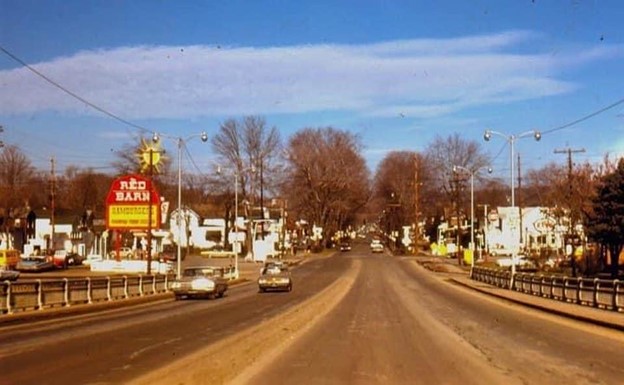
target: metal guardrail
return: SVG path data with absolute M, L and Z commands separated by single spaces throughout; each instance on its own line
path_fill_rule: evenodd
M 20 312 L 36 311 L 80 305 L 118 301 L 131 298 L 142 297 L 168 292 L 175 275 L 168 274 L 166 275 L 143 275 L 71 278 L 48 280 L 37 279 L 33 280 L 4 281 L 0 283 L 0 316 L 7 314 L 14 314 Z M 234 267 L 223 268 L 224 277 L 230 280 L 237 279 Z
M 0 283 L 0 314 L 13 314 L 18 312 L 39 311 L 53 308 L 68 307 L 74 305 L 109 302 L 131 298 L 153 295 L 168 292 L 173 275 L 159 275 L 147 276 L 139 275 L 133 276 L 67 278 L 60 280 L 31 280 L 11 282 L 5 281 Z
M 510 271 L 480 267 L 474 267 L 471 275 L 472 279 L 500 287 L 555 300 L 616 311 L 624 311 L 624 282 L 617 280 L 608 280 L 596 278 L 583 278 L 551 276 L 523 273 L 516 273 L 512 280 Z

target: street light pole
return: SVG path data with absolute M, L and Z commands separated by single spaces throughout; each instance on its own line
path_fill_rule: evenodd
M 201 141 L 205 143 L 208 139 L 208 135 L 205 131 L 200 134 L 192 135 L 186 138 L 178 137 L 177 138 L 173 137 L 177 142 L 178 179 L 177 204 L 177 216 L 176 221 L 178 228 L 177 257 L 177 267 L 176 276 L 179 280 L 181 276 L 181 251 L 182 229 L 181 219 L 182 213 L 182 166 L 181 162 L 182 158 L 182 148 L 185 142 L 195 137 L 200 137 Z M 154 132 L 152 140 L 157 143 L 160 139 L 160 136 Z
M 474 179 L 475 175 L 481 168 L 474 170 L 461 166 L 455 165 L 453 167 L 453 171 L 456 172 L 460 170 L 467 171 L 470 175 L 470 187 L 471 195 L 470 212 L 471 220 L 470 231 L 470 235 L 471 267 L 470 276 L 472 279 L 473 272 L 475 265 L 475 252 L 474 229 L 475 218 L 474 211 Z M 492 169 L 488 167 L 488 172 L 491 173 Z
M 238 216 L 238 187 L 239 179 L 238 172 L 234 173 L 235 182 L 234 180 L 235 190 L 235 211 L 234 224 L 233 222 L 235 233 L 234 231 L 235 237 L 234 241 L 235 267 L 235 278 L 237 279 L 239 276 L 239 266 L 238 261 L 239 253 L 238 255 L 239 239 L 238 228 L 237 224 Z
M 238 211 L 239 206 L 238 201 L 238 195 L 239 183 L 240 175 L 238 170 L 236 170 L 232 173 L 234 178 L 234 192 L 235 204 L 234 211 L 235 209 L 233 225 L 235 237 L 234 235 L 233 249 L 235 262 L 235 278 L 239 278 L 239 254 L 238 250 L 239 244 L 239 235 L 237 223 L 238 217 Z M 217 166 L 217 174 L 222 174 L 221 166 Z
M 497 131 L 491 130 L 486 130 L 484 133 L 484 141 L 490 141 L 492 134 L 497 135 L 505 139 L 510 144 L 511 180 L 511 201 L 512 211 L 515 212 L 515 189 L 514 170 L 515 166 L 514 161 L 514 145 L 516 140 L 524 137 L 533 136 L 536 141 L 540 141 L 541 137 L 541 132 L 536 130 L 530 130 L 517 135 L 506 135 Z M 510 288 L 513 289 L 516 270 L 517 248 L 519 248 L 519 240 L 514 237 L 514 245 L 512 245 L 512 258 L 511 269 L 512 267 Z M 519 216 L 523 215 L 520 211 Z
M 181 161 L 182 139 L 178 138 L 177 142 L 178 168 L 178 176 L 177 207 L 177 215 L 176 220 L 178 232 L 177 253 L 176 260 L 177 264 L 176 269 L 176 278 L 179 279 L 181 278 L 181 253 L 182 231 L 182 225 L 181 221 L 182 213 L 181 209 L 182 204 L 181 199 L 182 192 L 181 185 L 181 176 L 182 172 Z

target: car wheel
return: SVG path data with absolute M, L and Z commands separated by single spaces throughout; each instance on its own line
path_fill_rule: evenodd
M 257 292 L 261 293 L 265 293 L 266 290 L 263 288 L 259 288 L 259 291 Z

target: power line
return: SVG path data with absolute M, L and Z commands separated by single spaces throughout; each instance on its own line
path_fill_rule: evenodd
M 124 124 L 139 129 L 143 133 L 151 131 L 144 127 L 140 126 L 104 109 L 89 101 L 70 90 L 53 80 L 34 68 L 24 61 L 0 45 L 0 51 L 30 71 L 74 98 L 96 110 Z
M 582 122 L 594 117 L 615 107 L 621 104 L 624 104 L 624 98 L 623 98 L 607 106 L 587 115 L 571 122 L 555 128 L 547 130 L 542 132 L 542 135 L 547 134 L 564 129 Z
M 183 143 L 184 151 L 188 160 L 189 160 L 197 172 L 203 177 L 207 177 L 207 176 L 199 167 L 192 156 L 190 152 L 186 143 Z

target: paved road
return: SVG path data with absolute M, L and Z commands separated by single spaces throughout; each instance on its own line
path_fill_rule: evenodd
M 293 272 L 297 289 L 290 293 L 277 293 L 273 295 L 259 295 L 255 283 L 232 287 L 223 299 L 205 300 L 173 301 L 173 297 L 163 301 L 138 308 L 126 308 L 98 314 L 41 323 L 36 326 L 9 327 L 0 329 L 0 384 L 50 384 L 125 383 L 130 379 L 155 369 L 273 316 L 308 298 L 337 279 L 346 267 L 345 261 L 338 260 L 324 267 L 324 260 L 318 259 Z
M 365 256 L 365 263 L 354 287 L 334 311 L 265 368 L 261 368 L 247 383 L 366 384 L 621 384 L 624 377 L 624 338 L 620 333 L 554 317 L 519 306 L 510 305 L 449 284 L 447 280 L 451 275 L 437 275 L 416 266 L 414 258 L 394 258 Z
M 554 316 L 518 305 L 510 304 L 452 283 L 453 274 L 437 274 L 422 268 L 416 258 L 369 254 L 365 245 L 359 245 L 353 251 L 322 259 L 313 259 L 294 270 L 295 291 L 261 296 L 254 285 L 235 286 L 224 300 L 175 302 L 170 300 L 159 304 L 40 325 L 35 330 L 22 327 L 3 329 L 0 333 L 0 384 L 49 384 L 124 383 L 152 373 L 155 377 L 138 383 L 208 383 L 210 372 L 231 371 L 229 376 L 221 375 L 222 382 L 258 384 L 559 384 L 621 384 L 624 377 L 624 337 L 619 332 Z M 269 331 L 281 339 L 270 339 Z M 213 351 L 223 353 L 216 360 Z

